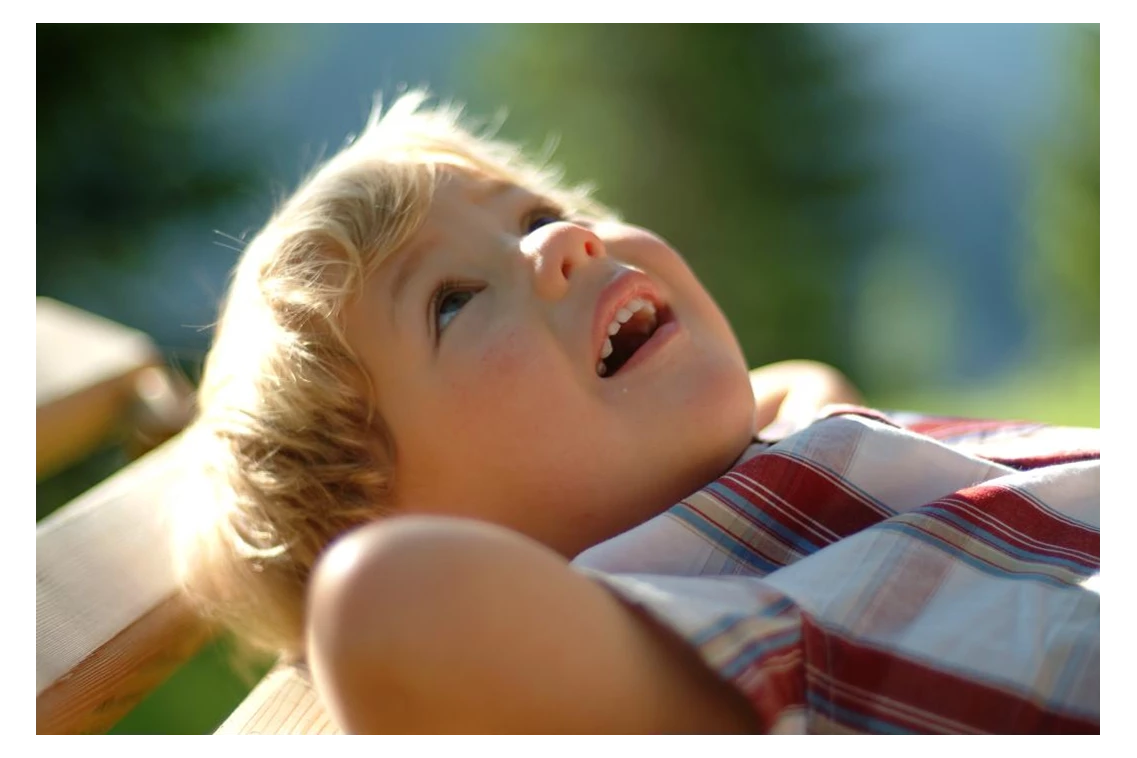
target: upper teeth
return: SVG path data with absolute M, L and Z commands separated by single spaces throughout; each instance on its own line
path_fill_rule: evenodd
M 637 298 L 630 301 L 617 311 L 616 315 L 607 327 L 608 338 L 606 338 L 601 351 L 601 359 L 607 358 L 613 352 L 613 348 L 610 337 L 616 334 L 625 323 L 636 313 L 642 310 L 648 315 L 654 317 L 656 313 L 655 307 L 652 303 Z

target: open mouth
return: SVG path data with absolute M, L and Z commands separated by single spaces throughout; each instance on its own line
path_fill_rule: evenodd
M 608 335 L 603 344 L 596 368 L 597 375 L 601 377 L 609 377 L 620 371 L 628 362 L 651 338 L 659 327 L 671 319 L 670 312 L 665 306 L 659 306 L 645 299 L 633 298 L 617 311 L 606 329 Z

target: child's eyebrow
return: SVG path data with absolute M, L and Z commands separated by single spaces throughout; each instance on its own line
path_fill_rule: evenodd
M 390 306 L 392 321 L 394 321 L 399 303 L 406 285 L 419 271 L 426 256 L 427 249 L 435 243 L 434 235 L 429 235 L 419 240 L 396 254 L 397 258 L 391 289 Z
M 483 204 L 493 199 L 502 194 L 518 188 L 517 184 L 505 180 L 493 179 L 488 179 L 477 184 L 472 190 L 469 195 L 469 199 L 476 204 Z

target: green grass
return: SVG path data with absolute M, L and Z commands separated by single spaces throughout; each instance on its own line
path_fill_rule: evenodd
M 269 667 L 267 663 L 236 665 L 235 645 L 225 637 L 208 644 L 192 659 L 180 668 L 164 683 L 152 692 L 124 718 L 110 730 L 110 734 L 211 734 L 238 707 L 258 680 L 266 674 Z
M 1100 351 L 1094 348 L 1015 369 L 991 381 L 971 387 L 925 388 L 910 392 L 882 394 L 868 398 L 869 404 L 877 407 L 910 410 L 937 414 L 996 419 L 1014 419 L 1069 426 L 1100 427 Z

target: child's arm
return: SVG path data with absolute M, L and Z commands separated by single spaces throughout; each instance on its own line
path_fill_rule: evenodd
M 363 527 L 337 544 L 317 569 L 310 594 L 308 656 L 318 690 L 341 726 L 350 733 L 656 733 L 735 732 L 755 730 L 754 716 L 741 694 L 713 674 L 684 643 L 569 567 L 563 558 L 537 543 L 501 528 L 459 519 L 407 517 Z
M 810 422 L 821 408 L 832 403 L 863 404 L 863 396 L 841 372 L 829 365 L 809 360 L 788 360 L 753 369 L 750 373 L 750 379 L 756 402 L 756 428 L 764 437 L 777 438 L 793 432 Z

